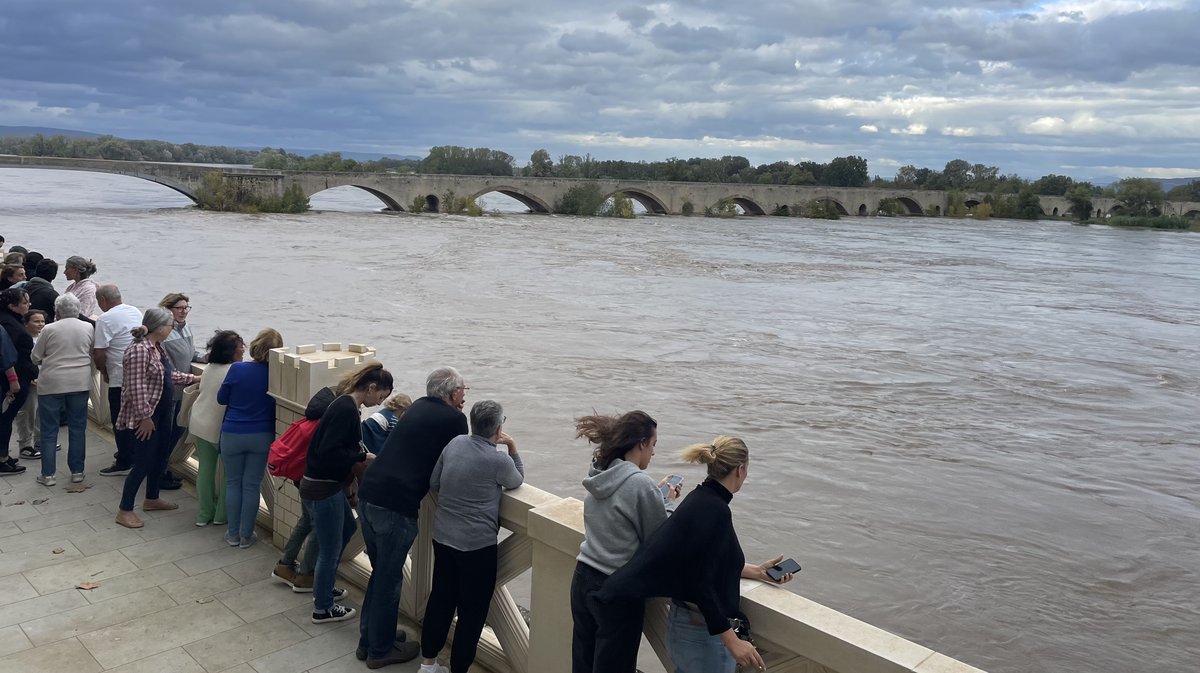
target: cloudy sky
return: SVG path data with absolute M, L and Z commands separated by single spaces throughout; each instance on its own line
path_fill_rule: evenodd
M 1058 172 L 1081 178 L 1139 175 L 1170 177 L 1200 175 L 1200 0 L 1068 0 L 1060 2 L 913 0 L 682 0 L 653 5 L 571 0 L 253 0 L 4 0 L 0 21 L 0 124 L 49 126 L 179 142 L 424 154 L 435 144 L 482 146 L 508 151 L 523 165 L 534 149 L 634 160 L 741 154 L 755 162 L 817 160 L 852 154 L 867 157 L 872 172 L 890 177 L 903 163 L 939 168 L 956 157 L 1032 177 Z

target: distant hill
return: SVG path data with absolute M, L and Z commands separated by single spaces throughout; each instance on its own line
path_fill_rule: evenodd
M 47 136 L 61 135 L 67 137 L 76 137 L 97 138 L 102 136 L 102 134 L 66 129 L 46 127 L 20 126 L 12 126 L 0 125 L 0 136 L 5 136 L 28 137 L 40 134 Z
M 413 155 L 401 155 L 389 153 L 381 153 L 359 152 L 331 150 L 301 149 L 284 146 L 282 150 L 305 157 L 326 154 L 332 152 L 339 152 L 343 158 L 352 159 L 359 161 L 371 161 L 381 159 L 385 157 L 395 160 L 411 160 L 420 161 L 425 157 Z M 262 150 L 263 146 L 257 147 L 239 147 L 239 149 Z
M 30 137 L 35 135 L 95 138 L 103 137 L 103 134 L 49 127 L 17 126 L 0 125 L 0 136 Z M 391 153 L 354 152 L 340 151 L 342 157 L 362 161 L 378 160 L 385 157 L 397 160 L 421 160 L 425 157 L 412 155 L 400 155 Z M 302 149 L 283 147 L 289 152 L 306 157 L 330 153 L 338 150 Z M 235 149 L 257 151 L 264 148 L 260 146 L 235 146 Z M 120 138 L 124 140 L 133 140 L 129 138 Z
M 1161 185 L 1164 191 L 1169 191 L 1176 187 L 1189 184 L 1194 181 L 1200 181 L 1200 176 L 1195 177 L 1162 179 L 1153 179 Z

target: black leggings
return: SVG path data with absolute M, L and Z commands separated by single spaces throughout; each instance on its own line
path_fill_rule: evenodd
M 572 650 L 572 673 L 635 673 L 644 619 L 644 601 L 616 600 L 603 604 L 591 597 L 609 576 L 582 562 L 577 562 L 572 582 L 570 600 L 573 619 Z
M 435 559 L 431 591 L 427 603 L 421 641 L 422 655 L 426 658 L 435 658 L 445 644 L 456 608 L 458 613 L 458 621 L 451 650 L 450 669 L 451 673 L 466 673 L 475 659 L 479 639 L 486 621 L 497 577 L 497 548 L 496 544 L 464 553 L 433 540 Z
M 30 394 L 31 381 L 20 377 L 18 381 L 20 388 L 6 410 L 0 413 L 0 459 L 7 459 L 9 455 L 9 445 L 15 418 Z M 3 381 L 3 391 L 7 395 L 8 381 Z

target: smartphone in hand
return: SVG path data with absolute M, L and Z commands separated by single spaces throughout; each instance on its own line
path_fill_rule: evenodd
M 783 577 L 789 574 L 793 574 L 801 570 L 801 566 L 792 558 L 789 558 L 765 570 L 766 572 L 776 583 L 782 581 Z
M 658 487 L 665 501 L 666 500 L 670 491 L 682 483 L 683 477 L 679 475 L 669 475 L 666 480 L 667 481 Z

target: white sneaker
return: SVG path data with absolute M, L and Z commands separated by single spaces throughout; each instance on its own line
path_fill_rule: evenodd
M 48 487 L 56 486 L 56 479 L 55 475 L 38 475 L 35 480 L 38 483 Z
M 438 662 L 433 664 L 422 664 L 419 669 L 419 673 L 449 673 L 449 669 Z
M 71 478 L 71 483 L 80 483 L 84 481 L 85 477 L 85 473 L 79 472 L 81 473 L 72 473 Z

